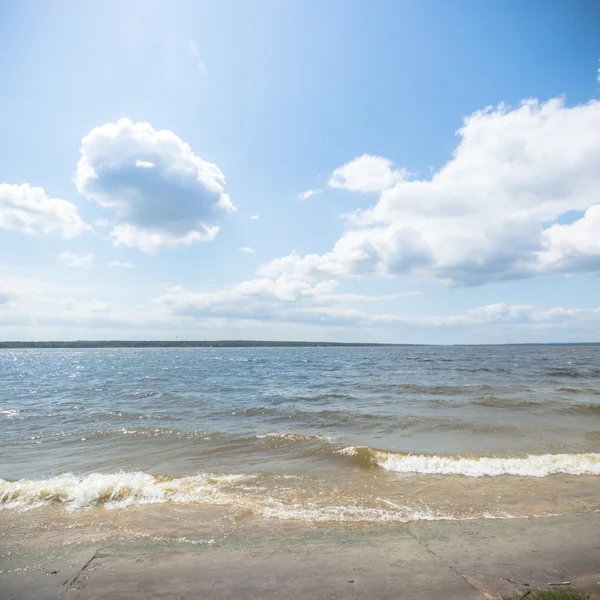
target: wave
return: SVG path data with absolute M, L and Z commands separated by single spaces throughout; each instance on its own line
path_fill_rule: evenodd
M 454 418 L 436 418 L 412 419 L 408 418 L 400 424 L 392 423 L 392 430 L 401 428 L 406 429 L 412 428 L 422 432 L 442 432 L 469 431 L 478 434 L 490 435 L 512 433 L 517 435 L 520 431 L 518 427 L 513 425 L 500 425 L 472 422 Z
M 530 455 L 523 457 L 479 457 L 445 456 L 388 452 L 365 447 L 355 447 L 351 446 L 338 450 L 339 454 L 355 458 L 369 465 L 375 465 L 392 472 L 431 475 L 459 475 L 473 477 L 511 475 L 525 477 L 545 477 L 558 474 L 581 475 L 600 475 L 600 454 L 595 453 L 575 454 L 554 454 Z
M 146 505 L 169 504 L 220 507 L 235 514 L 314 522 L 408 522 L 420 520 L 443 520 L 473 518 L 510 518 L 506 513 L 492 514 L 481 507 L 448 511 L 446 507 L 438 510 L 423 504 L 421 500 L 411 506 L 395 503 L 372 492 L 339 490 L 337 482 L 331 487 L 323 480 L 304 476 L 266 473 L 230 474 L 203 473 L 185 476 L 155 475 L 139 472 L 94 473 L 82 476 L 70 473 L 42 479 L 0 480 L 0 510 L 31 510 L 51 506 L 61 506 L 70 511 L 94 508 L 123 509 Z M 363 447 L 336 448 L 329 444 L 331 455 L 367 468 L 382 469 L 397 473 L 478 477 L 516 476 L 537 478 L 560 474 L 581 475 L 600 475 L 600 454 L 550 454 L 503 458 L 403 454 Z M 302 436 L 275 434 L 258 439 L 294 442 L 302 441 Z
M 584 404 L 574 404 L 566 408 L 564 412 L 573 413 L 596 415 L 600 415 L 600 403 L 588 403 Z
M 333 392 L 331 393 L 321 393 L 313 395 L 305 396 L 307 395 L 296 396 L 288 399 L 301 402 L 320 402 L 330 400 L 357 400 L 357 397 L 349 394 L 337 393 Z
M 600 377 L 600 369 L 596 369 L 580 370 L 573 368 L 554 368 L 548 370 L 546 374 L 553 377 L 580 378 L 595 378 Z
M 560 386 L 556 388 L 556 391 L 565 392 L 575 394 L 596 395 L 600 395 L 600 389 L 596 388 L 582 388 L 566 386 Z
M 26 509 L 37 508 L 50 504 L 62 504 L 72 510 L 102 505 L 108 508 L 121 508 L 135 505 L 154 504 L 167 502 L 182 503 L 227 504 L 229 500 L 221 491 L 236 482 L 252 480 L 256 476 L 250 475 L 220 475 L 202 474 L 194 476 L 176 478 L 165 476 L 155 476 L 142 472 L 119 472 L 110 474 L 94 473 L 87 476 L 77 476 L 71 473 L 40 480 L 23 479 L 15 482 L 0 479 L 0 508 L 11 509 L 15 508 Z
M 485 384 L 479 385 L 469 385 L 459 386 L 440 384 L 435 384 L 431 385 L 423 384 L 405 383 L 407 384 L 392 384 L 383 386 L 383 389 L 395 392 L 420 394 L 427 395 L 442 395 L 446 396 L 463 395 L 471 393 L 474 391 L 482 390 L 483 391 L 492 389 L 490 385 Z
M 469 403 L 474 405 L 495 408 L 524 409 L 548 406 L 548 402 L 532 400 L 528 400 L 523 398 L 505 397 L 500 397 L 492 395 L 485 395 L 474 399 Z
M 12 509 L 26 511 L 53 505 L 61 505 L 70 511 L 101 507 L 107 509 L 123 509 L 152 504 L 190 504 L 231 508 L 243 515 L 251 514 L 268 518 L 314 522 L 409 522 L 423 520 L 455 520 L 460 517 L 421 506 L 415 507 L 404 506 L 382 498 L 372 498 L 370 503 L 357 498 L 342 497 L 338 494 L 324 498 L 319 488 L 309 495 L 301 487 L 294 492 L 287 486 L 280 490 L 263 487 L 258 475 L 220 475 L 206 474 L 178 477 L 155 476 L 142 472 L 120 472 L 110 474 L 94 473 L 87 476 L 68 474 L 41 480 L 23 480 L 12 482 L 0 479 L 0 509 Z M 298 478 L 290 476 L 278 476 L 285 481 Z M 502 514 L 493 518 L 510 518 L 510 515 Z M 479 517 L 492 518 L 486 512 Z

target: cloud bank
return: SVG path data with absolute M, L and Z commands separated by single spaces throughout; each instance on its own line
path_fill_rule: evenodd
M 417 290 L 397 294 L 372 296 L 368 295 L 343 293 L 339 291 L 340 283 L 334 280 L 324 281 L 302 281 L 282 276 L 276 279 L 260 278 L 247 281 L 215 291 L 205 291 L 197 292 L 178 286 L 170 289 L 156 300 L 158 304 L 165 306 L 176 317 L 217 317 L 288 322 L 300 322 L 333 325 L 347 325 L 357 321 L 372 318 L 349 305 L 381 302 L 418 294 Z
M 407 179 L 405 170 L 393 170 L 390 160 L 364 155 L 334 171 L 329 185 L 359 192 L 380 192 L 378 201 L 372 206 L 348 216 L 348 229 L 328 253 L 301 256 L 293 252 L 264 266 L 261 273 L 269 277 L 343 277 L 370 274 L 390 276 L 407 274 L 448 284 L 475 285 L 493 281 L 524 278 L 547 273 L 600 270 L 600 101 L 568 108 L 561 98 L 546 102 L 527 100 L 514 109 L 503 105 L 476 112 L 466 118 L 458 132 L 459 142 L 450 160 L 429 179 Z

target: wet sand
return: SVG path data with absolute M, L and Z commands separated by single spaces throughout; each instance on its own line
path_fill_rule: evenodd
M 249 521 L 212 543 L 196 544 L 156 539 L 107 539 L 94 542 L 88 538 L 74 544 L 64 545 L 64 533 L 54 538 L 46 536 L 42 545 L 31 541 L 20 546 L 3 544 L 0 550 L 0 599 L 5 600 L 48 600 L 58 598 L 78 598 L 90 600 L 174 599 L 268 599 L 283 598 L 330 599 L 453 598 L 465 600 L 520 594 L 551 583 L 570 582 L 569 587 L 600 598 L 600 513 L 589 513 L 570 516 L 526 519 L 426 522 L 355 529 L 298 527 Z

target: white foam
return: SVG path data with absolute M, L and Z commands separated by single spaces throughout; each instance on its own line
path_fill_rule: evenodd
M 526 477 L 545 477 L 557 474 L 584 475 L 600 475 L 600 454 L 593 453 L 579 454 L 547 454 L 508 458 L 486 457 L 471 458 L 458 456 L 454 457 L 430 455 L 404 455 L 377 451 L 373 451 L 375 462 L 381 467 L 387 470 L 402 473 L 416 473 L 430 475 L 460 475 L 472 477 L 511 475 Z
M 252 475 L 212 475 L 204 474 L 173 479 L 158 478 L 144 472 L 121 472 L 109 474 L 94 473 L 84 477 L 68 474 L 40 480 L 29 480 L 25 479 L 13 482 L 0 479 L 0 508 L 29 510 L 53 503 L 60 503 L 70 510 L 75 510 L 100 505 L 110 508 L 120 508 L 129 506 L 169 502 L 182 503 L 228 504 L 232 499 L 223 491 L 227 486 L 240 480 L 253 479 Z
M 387 510 L 382 507 L 368 507 L 356 505 L 321 506 L 314 503 L 291 504 L 287 505 L 277 501 L 272 501 L 257 512 L 266 518 L 276 518 L 282 520 L 297 520 L 315 523 L 325 522 L 392 522 L 405 523 L 423 520 L 455 520 L 453 516 L 426 510 L 414 510 L 407 507 L 398 507 L 400 510 Z
M 453 519 L 451 515 L 441 514 L 425 509 L 418 509 L 402 506 L 380 498 L 376 499 L 375 505 L 367 506 L 354 502 L 329 505 L 322 502 L 320 497 L 298 501 L 291 497 L 276 498 L 271 496 L 266 488 L 247 485 L 257 478 L 253 475 L 212 475 L 206 474 L 171 479 L 159 478 L 143 472 L 121 472 L 109 474 L 94 473 L 84 477 L 68 474 L 40 480 L 23 480 L 12 482 L 0 479 L 0 509 L 30 510 L 52 504 L 61 504 L 68 510 L 78 510 L 99 506 L 109 509 L 126 508 L 140 505 L 170 503 L 185 504 L 228 505 L 235 509 L 269 518 L 315 522 L 407 522 L 423 520 Z
M 335 442 L 336 438 L 329 436 L 317 435 L 313 436 L 290 433 L 280 433 L 272 432 L 274 433 L 261 434 L 257 434 L 254 438 L 261 439 L 277 439 L 288 440 L 293 442 L 310 441 L 315 440 L 326 441 L 330 443 Z
M 311 436 L 303 435 L 288 433 L 268 433 L 266 434 L 257 434 L 255 437 L 258 439 L 272 438 L 273 439 L 283 439 L 291 441 L 307 441 L 312 439 Z

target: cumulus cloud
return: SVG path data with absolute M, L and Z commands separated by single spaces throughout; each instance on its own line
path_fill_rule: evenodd
M 255 252 L 255 250 L 251 247 L 248 246 L 244 246 L 237 249 L 241 252 L 249 254 L 254 254 Z
M 89 268 L 93 266 L 94 254 L 79 255 L 74 253 L 68 252 L 63 252 L 58 255 L 59 261 L 65 266 L 71 268 Z
M 260 216 L 257 214 L 255 214 L 250 217 L 250 220 L 256 221 L 260 220 Z
M 394 170 L 392 161 L 386 158 L 367 154 L 363 155 L 334 170 L 327 184 L 333 188 L 338 188 L 361 192 L 380 192 L 391 187 L 405 178 L 407 174 L 405 170 Z
M 299 199 L 303 201 L 307 199 L 312 196 L 322 193 L 322 189 L 309 189 L 297 195 L 298 199 Z
M 565 272 L 584 271 L 594 271 L 600 269 L 600 204 L 596 204 L 585 211 L 583 216 L 570 224 L 554 224 L 543 231 L 544 247 L 539 255 L 540 269 L 550 271 L 557 270 Z
M 600 101 L 568 108 L 562 99 L 554 99 L 544 103 L 529 99 L 514 109 L 503 105 L 476 112 L 465 119 L 458 133 L 459 141 L 451 159 L 428 179 L 401 179 L 383 191 L 375 205 L 353 215 L 348 221 L 348 229 L 329 253 L 301 256 L 295 253 L 275 260 L 263 267 L 261 273 L 267 277 L 346 276 L 377 274 L 383 276 L 409 274 L 453 284 L 471 285 L 554 272 L 593 271 L 600 269 L 600 135 Z M 376 184 L 368 185 L 348 174 L 353 161 L 334 171 L 333 184 L 361 191 L 378 188 Z
M 136 266 L 132 263 L 130 262 L 112 261 L 114 262 L 109 262 L 107 266 L 109 267 L 116 268 L 123 268 L 130 269 L 128 268 L 133 268 Z
M 81 154 L 75 178 L 76 187 L 82 195 L 115 212 L 115 224 L 110 233 L 114 244 L 136 247 L 145 252 L 152 253 L 168 248 L 187 246 L 214 239 L 219 229 L 215 223 L 221 218 L 237 210 L 224 190 L 225 178 L 217 166 L 194 155 L 190 147 L 170 130 L 154 130 L 149 123 L 134 123 L 128 119 L 122 119 L 115 123 L 108 123 L 92 130 L 82 141 Z
M 89 229 L 80 217 L 75 205 L 63 199 L 49 197 L 43 188 L 33 187 L 27 184 L 18 185 L 3 183 L 0 186 L 0 228 L 22 232 L 28 234 L 44 234 L 57 233 L 66 238 L 72 238 Z

